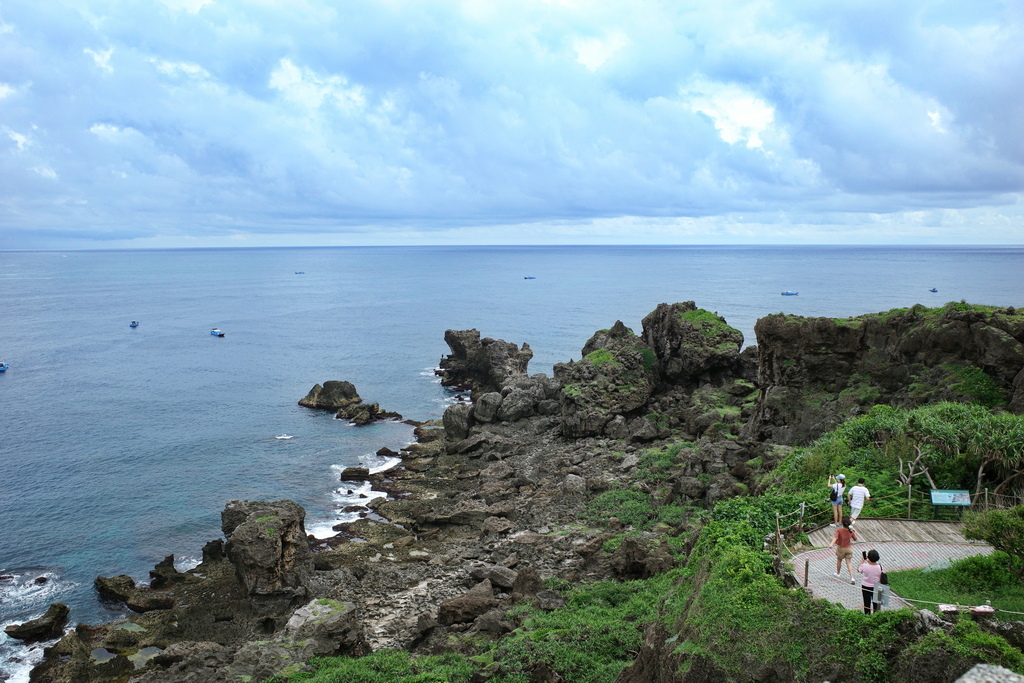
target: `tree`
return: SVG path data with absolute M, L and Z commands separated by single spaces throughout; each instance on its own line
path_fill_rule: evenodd
M 965 538 L 985 541 L 996 549 L 1009 555 L 1014 558 L 1009 569 L 1024 581 L 1024 504 L 1007 509 L 968 514 L 965 518 L 963 532 Z

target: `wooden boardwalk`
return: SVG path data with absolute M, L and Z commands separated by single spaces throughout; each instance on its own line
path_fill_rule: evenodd
M 880 542 L 896 541 L 937 543 L 962 545 L 969 544 L 986 545 L 982 542 L 972 542 L 965 539 L 961 532 L 961 523 L 957 521 L 935 520 L 913 520 L 882 518 L 862 518 L 855 523 L 853 528 L 861 541 Z M 811 546 L 817 548 L 828 546 L 834 536 L 835 528 L 827 525 L 808 532 Z
M 793 555 L 792 562 L 796 579 L 811 590 L 813 595 L 840 604 L 849 609 L 860 610 L 862 606 L 860 575 L 855 573 L 862 553 L 871 549 L 879 551 L 882 567 L 887 571 L 940 566 L 957 559 L 992 552 L 992 548 L 983 542 L 968 541 L 962 536 L 960 521 L 925 520 L 875 519 L 862 517 L 854 526 L 858 539 L 854 544 L 853 583 L 844 562 L 838 577 L 836 573 L 835 551 L 827 548 L 835 533 L 835 528 L 828 526 L 820 527 L 808 533 L 813 549 Z M 898 596 L 893 593 L 889 609 L 910 606 L 917 609 L 934 605 L 913 600 L 913 596 Z

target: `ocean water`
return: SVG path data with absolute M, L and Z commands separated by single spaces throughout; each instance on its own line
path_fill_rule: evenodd
M 11 364 L 0 380 L 0 626 L 38 616 L 56 599 L 72 606 L 71 623 L 108 621 L 120 615 L 98 602 L 91 583 L 95 576 L 125 573 L 144 581 L 150 568 L 172 552 L 182 567 L 196 563 L 203 543 L 220 536 L 220 511 L 228 499 L 294 499 L 307 509 L 307 530 L 325 535 L 350 499 L 337 480 L 340 469 L 351 464 L 388 465 L 373 453 L 384 445 L 396 450 L 412 440 L 411 427 L 397 422 L 354 427 L 296 404 L 316 382 L 350 380 L 364 399 L 417 420 L 439 418 L 451 397 L 432 372 L 446 353 L 444 330 L 478 328 L 483 335 L 532 346 L 531 371 L 551 373 L 552 364 L 577 358 L 589 335 L 620 320 L 639 333 L 641 319 L 658 304 L 690 300 L 723 316 L 753 344 L 753 324 L 763 315 L 782 311 L 802 315 L 849 316 L 918 304 L 937 305 L 950 301 L 1024 306 L 1024 248 L 796 247 L 412 247 L 82 252 L 0 252 L 0 360 Z M 6 639 L 0 629 L 0 670 L 26 681 L 27 665 L 42 653 Z M 208 334 L 214 326 L 226 332 L 222 339 Z

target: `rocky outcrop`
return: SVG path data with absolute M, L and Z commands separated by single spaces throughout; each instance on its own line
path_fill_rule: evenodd
M 655 355 L 648 345 L 618 320 L 610 329 L 597 332 L 584 346 L 582 359 L 578 362 L 560 363 L 554 367 L 555 378 L 561 383 L 560 402 L 560 425 L 563 436 L 571 439 L 601 434 L 613 419 L 620 416 L 625 420 L 639 416 L 651 397 L 656 384 Z
M 446 330 L 444 337 L 452 353 L 441 359 L 437 373 L 441 378 L 442 385 L 472 392 L 474 396 L 489 392 L 500 391 L 511 377 L 526 376 L 528 364 L 534 354 L 528 344 L 524 343 L 521 348 L 513 343 L 481 337 L 477 329 L 466 330 Z
M 728 325 L 724 318 L 705 310 L 697 308 L 693 301 L 671 304 L 661 303 L 643 319 L 643 340 L 654 352 L 657 359 L 657 369 L 662 380 L 671 384 L 694 387 L 709 383 L 721 384 L 725 378 L 742 377 L 755 369 L 746 365 L 740 355 L 743 339 L 742 332 Z
M 62 603 L 53 603 L 41 617 L 20 624 L 10 625 L 5 628 L 5 632 L 9 637 L 27 642 L 32 642 L 48 640 L 61 636 L 71 608 Z
M 943 400 L 1003 404 L 1016 413 L 1024 413 L 1024 314 L 1015 309 L 949 304 L 935 310 L 921 306 L 844 319 L 814 318 L 777 314 L 760 319 L 755 326 L 758 344 L 760 398 L 757 409 L 744 432 L 745 436 L 796 445 L 808 442 L 844 420 L 879 402 L 908 408 Z
M 298 404 L 309 408 L 334 411 L 338 419 L 345 419 L 356 425 L 362 425 L 381 420 L 392 419 L 401 419 L 401 415 L 393 412 L 382 410 L 378 403 L 366 404 L 362 400 L 352 383 L 345 381 L 327 381 L 322 385 L 316 384 L 304 398 L 299 400 Z
M 281 632 L 272 638 L 251 641 L 237 648 L 226 647 L 213 643 L 180 643 L 172 645 L 155 657 L 154 664 L 157 668 L 134 680 L 138 683 L 233 683 L 239 681 L 262 681 L 286 669 L 303 665 L 312 657 L 341 656 L 361 656 L 369 652 L 359 617 L 354 605 L 329 599 L 313 600 L 295 611 Z
M 238 580 L 259 609 L 279 613 L 307 596 L 306 583 L 313 569 L 304 522 L 305 510 L 289 499 L 272 502 L 231 500 L 222 513 L 222 530 L 228 540 L 225 550 L 228 557 L 235 567 Z

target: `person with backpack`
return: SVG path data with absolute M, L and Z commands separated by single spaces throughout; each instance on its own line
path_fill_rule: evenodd
M 845 488 L 845 477 L 842 473 L 829 477 L 830 492 L 829 497 L 833 513 L 833 522 L 830 527 L 840 527 L 843 517 L 843 495 Z
M 877 550 L 872 549 L 862 554 L 862 562 L 858 568 L 858 572 L 862 574 L 861 584 L 864 614 L 869 615 L 881 607 L 874 600 L 876 583 L 881 583 L 883 572 L 881 565 L 879 564 L 880 556 Z

